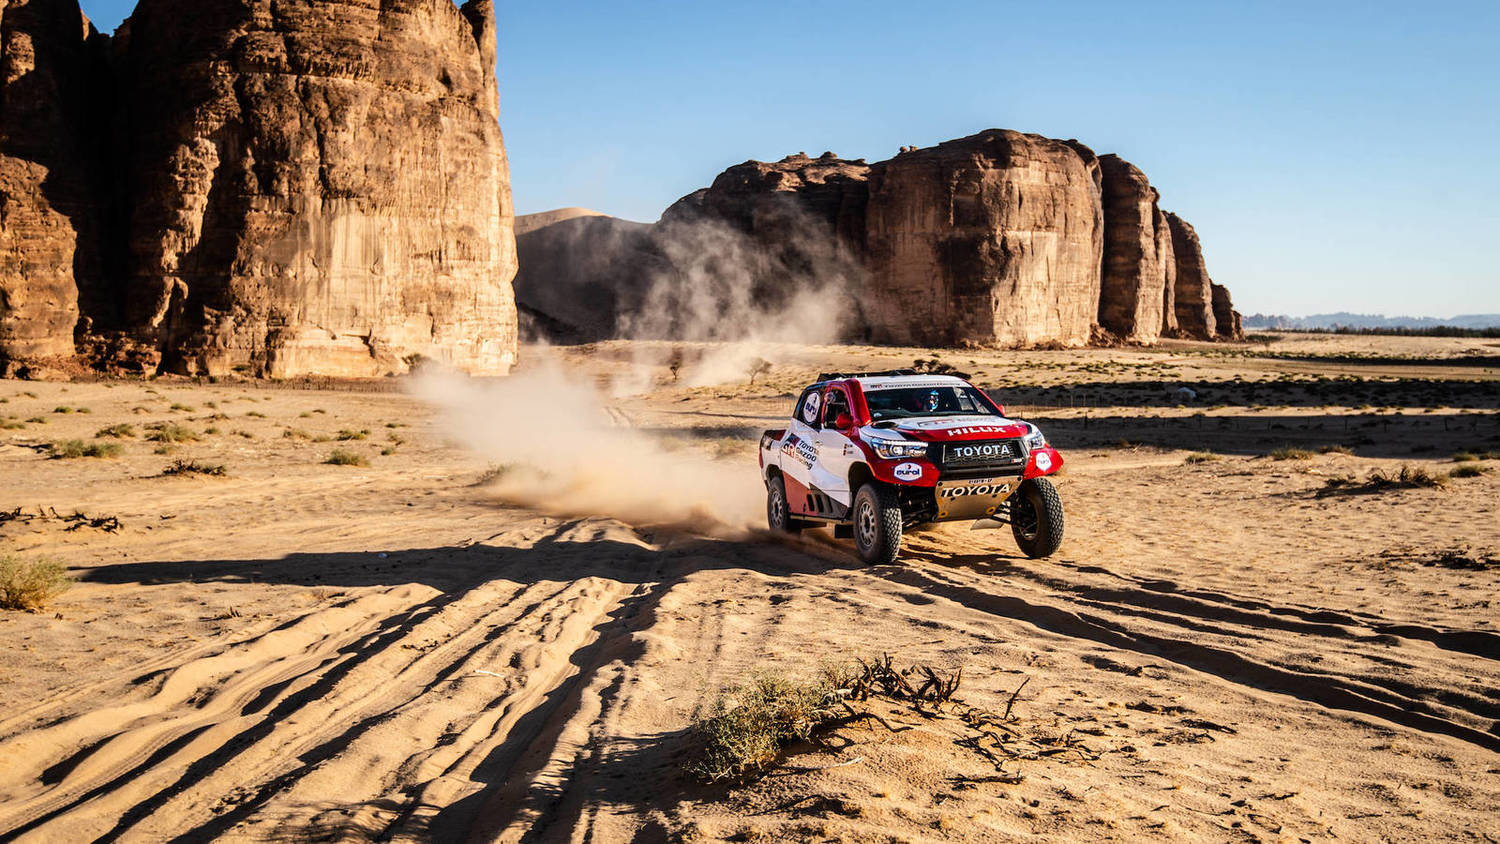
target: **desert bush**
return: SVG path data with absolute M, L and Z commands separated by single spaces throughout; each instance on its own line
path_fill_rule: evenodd
M 336 436 L 337 441 L 349 441 L 362 440 L 366 439 L 369 434 L 369 429 L 364 429 L 357 431 L 349 429 L 341 429 Z
M 1211 452 L 1204 451 L 1190 454 L 1184 459 L 1187 464 L 1197 464 L 1220 461 L 1222 458 L 1218 455 Z
M 69 406 L 57 406 L 51 411 L 55 414 L 69 414 L 73 412 L 73 408 Z
M 1461 451 L 1452 455 L 1452 460 L 1455 462 L 1472 462 L 1480 459 L 1476 454 L 1466 451 Z
M 190 405 L 179 403 L 172 403 L 169 409 L 172 411 L 187 412 L 193 412 L 197 409 Z
M 266 414 L 258 411 L 250 411 L 245 414 L 247 417 L 260 418 L 266 418 Z
M 756 672 L 745 682 L 722 692 L 692 724 L 691 732 L 699 745 L 698 754 L 684 767 L 691 775 L 709 782 L 740 779 L 759 772 L 774 762 L 783 747 L 795 741 L 808 739 L 817 726 L 832 717 L 826 708 L 835 702 L 833 685 L 826 679 L 808 683 L 798 682 L 770 672 Z
M 1305 460 L 1310 459 L 1314 456 L 1313 452 L 1306 449 L 1292 447 L 1288 446 L 1274 450 L 1267 455 L 1272 459 L 1280 461 L 1289 460 Z
M 13 417 L 0 417 L 0 430 L 16 430 L 25 428 L 25 423 Z
M 324 463 L 329 464 L 343 466 L 369 466 L 369 461 L 363 456 L 353 452 L 341 449 L 335 449 Z
M 209 436 L 214 436 L 220 434 L 221 430 L 215 426 L 211 426 L 204 429 L 204 435 Z
M 165 423 L 155 423 L 147 427 L 150 431 L 145 438 L 151 441 L 167 443 L 178 443 L 200 440 L 199 435 L 190 429 L 175 423 L 169 422 Z
M 119 439 L 124 438 L 132 438 L 136 436 L 136 431 L 133 426 L 127 423 L 121 423 L 100 429 L 95 435 L 96 438 L 103 438 L 107 437 Z
M 240 429 L 231 432 L 235 435 L 247 439 L 254 439 L 255 435 L 253 433 Z
M 223 464 L 206 464 L 193 460 L 186 461 L 179 459 L 162 471 L 164 475 L 200 475 L 222 477 L 227 475 L 227 467 Z
M 30 424 L 48 424 L 48 419 L 44 416 L 34 416 L 24 421 Z
M 312 440 L 314 435 L 304 430 L 292 428 L 287 428 L 283 433 L 283 438 L 290 439 Z
M 1449 476 L 1456 479 L 1465 478 L 1470 478 L 1482 476 L 1493 471 L 1490 467 L 1468 463 L 1470 464 L 1460 465 L 1449 472 Z
M 119 456 L 123 450 L 121 444 L 110 442 L 86 442 L 82 440 L 75 439 L 51 443 L 49 447 L 52 457 L 59 459 L 86 458 L 114 458 Z
M 1350 447 L 1340 444 L 1330 444 L 1319 447 L 1319 453 L 1324 454 L 1330 454 L 1353 455 L 1354 453 Z
M 0 555 L 0 608 L 33 612 L 44 609 L 51 600 L 71 586 L 73 581 L 63 566 L 55 562 L 44 560 L 24 561 L 8 555 Z
M 391 445 L 382 448 L 380 452 L 381 456 L 389 456 L 397 453 L 398 449 L 397 445 Z
M 1447 486 L 1449 480 L 1449 475 L 1442 472 L 1434 472 L 1419 466 L 1410 466 L 1402 465 L 1396 477 L 1396 482 L 1399 486 L 1422 488 L 1434 488 Z

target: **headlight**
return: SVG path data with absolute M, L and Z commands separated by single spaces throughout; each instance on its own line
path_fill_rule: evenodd
M 1028 423 L 1030 431 L 1025 438 L 1027 444 L 1032 451 L 1046 446 L 1046 441 L 1041 431 L 1035 426 Z
M 926 443 L 898 440 L 872 440 L 871 445 L 879 457 L 886 459 L 893 459 L 922 457 L 926 455 L 928 448 Z

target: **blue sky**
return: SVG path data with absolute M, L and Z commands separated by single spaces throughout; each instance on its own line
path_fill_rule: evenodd
M 1020 3 L 965 0 L 733 3 L 638 0 L 632 3 L 555 1 L 499 4 L 501 113 L 519 213 L 576 205 L 647 222 L 731 164 L 803 151 L 882 160 L 905 144 L 928 145 L 996 126 L 1080 140 L 1101 153 L 1114 151 L 1141 167 L 1161 192 L 1163 204 L 1197 226 L 1214 279 L 1230 286 L 1240 310 L 1299 314 L 1338 310 L 1431 316 L 1500 311 L 1500 141 L 1500 2 L 1118 2 Z M 83 9 L 107 32 L 129 12 L 130 2 L 85 0 Z

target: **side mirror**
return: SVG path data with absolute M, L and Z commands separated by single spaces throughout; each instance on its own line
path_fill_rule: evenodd
M 854 424 L 852 417 L 847 413 L 842 412 L 837 414 L 833 422 L 833 426 L 837 429 L 842 430 L 846 430 L 852 428 Z

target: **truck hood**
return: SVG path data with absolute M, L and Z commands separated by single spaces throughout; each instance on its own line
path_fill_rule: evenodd
M 885 429 L 897 432 L 910 439 L 928 442 L 949 442 L 996 439 L 1025 436 L 1030 431 L 1026 424 L 1002 417 L 990 415 L 963 415 L 944 417 L 926 417 L 897 420 L 894 427 Z

